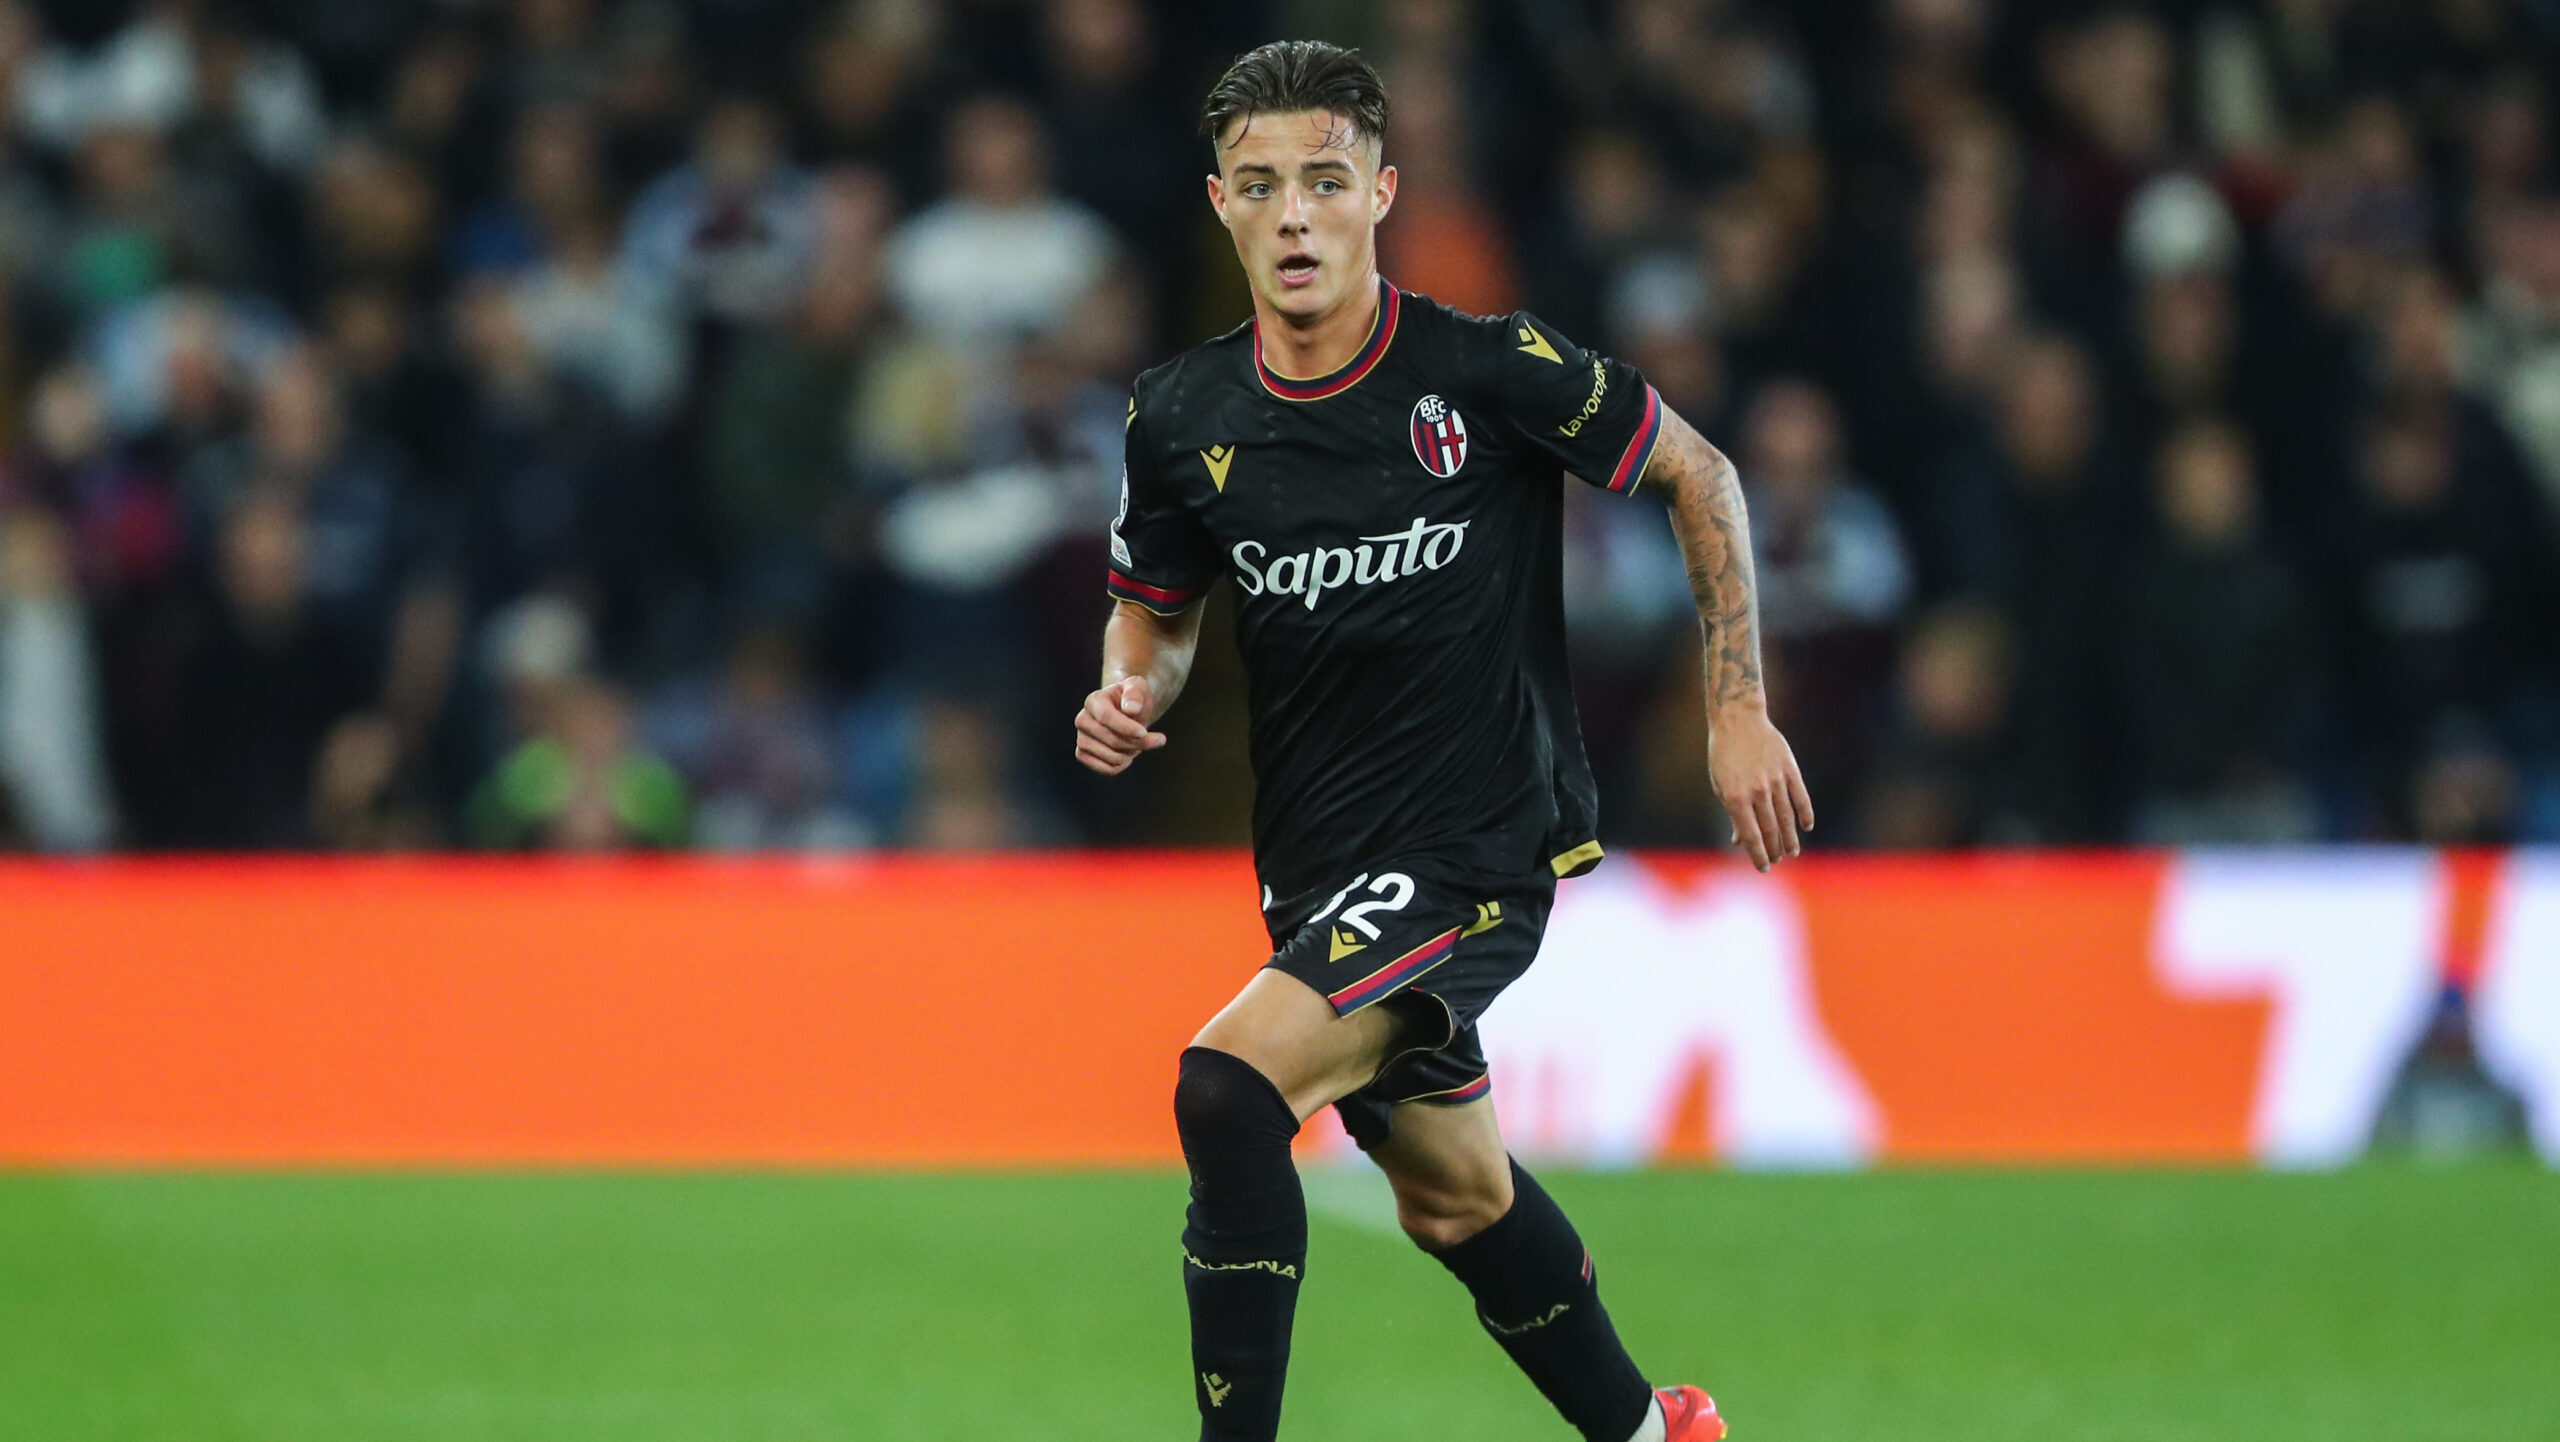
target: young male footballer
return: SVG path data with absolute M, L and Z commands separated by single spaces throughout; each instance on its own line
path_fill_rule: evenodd
M 1752 560 L 1734 469 L 1629 367 L 1585 350 L 1528 314 L 1479 320 L 1402 291 L 1378 275 L 1373 240 L 1394 199 L 1397 172 L 1381 163 L 1388 104 L 1376 71 L 1354 51 L 1285 41 L 1243 55 L 1208 94 L 1201 122 L 1218 160 L 1206 188 L 1251 282 L 1255 320 L 1140 377 L 1129 412 L 1123 509 L 1113 531 L 1103 677 L 1076 720 L 1079 759 L 1110 775 L 1167 741 L 1154 727 L 1184 688 L 1210 582 L 1231 577 L 1250 695 L 1255 857 L 1274 954 L 1181 1056 L 1174 1111 L 1192 1182 L 1182 1250 L 1203 1441 L 1270 1442 L 1277 1434 L 1308 1220 L 1290 1146 L 1303 1120 L 1328 1104 L 1391 1180 L 1403 1229 L 1469 1289 L 1482 1326 L 1588 1442 L 1713 1442 L 1727 1430 L 1705 1391 L 1652 1385 L 1625 1351 L 1599 1298 L 1591 1257 L 1561 1210 L 1503 1146 L 1476 1020 L 1533 959 L 1559 881 L 1598 864 L 1594 791 L 1567 676 L 1561 606 L 1561 471 L 1621 495 L 1650 486 L 1667 502 L 1704 622 L 1712 774 L 1739 843 L 1761 869 L 1796 853 L 1814 812 L 1789 746 L 1768 720 L 1759 670 Z

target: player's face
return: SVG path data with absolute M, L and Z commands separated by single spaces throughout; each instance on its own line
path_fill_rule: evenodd
M 1380 165 L 1378 143 L 1355 134 L 1347 117 L 1311 111 L 1255 115 L 1231 125 L 1219 141 L 1221 172 L 1208 178 L 1209 198 L 1231 234 L 1250 283 L 1261 302 L 1284 317 L 1300 320 L 1320 319 L 1359 293 L 1374 271 L 1374 231 L 1393 201 L 1396 172 Z

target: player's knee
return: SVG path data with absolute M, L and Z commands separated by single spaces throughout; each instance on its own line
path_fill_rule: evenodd
M 1488 1184 L 1444 1183 L 1422 1184 L 1405 1183 L 1396 1187 L 1398 1220 L 1407 1237 L 1426 1252 L 1444 1252 L 1469 1239 L 1501 1219 L 1512 1201 L 1505 1188 Z
M 1298 1129 L 1297 1117 L 1274 1084 L 1250 1064 L 1226 1052 L 1195 1046 L 1183 1052 L 1174 1100 L 1177 1127 L 1186 1155 L 1197 1157 L 1205 1151 L 1261 1146 L 1287 1147 Z

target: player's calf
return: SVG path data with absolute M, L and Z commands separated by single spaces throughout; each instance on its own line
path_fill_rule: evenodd
M 1190 1202 L 1183 1238 L 1185 1288 L 1192 1320 L 1193 1384 L 1206 1442 L 1270 1442 L 1277 1434 L 1297 1294 L 1307 1254 L 1307 1210 L 1289 1148 L 1300 1123 L 1288 1102 L 1265 1075 L 1233 1055 L 1196 1045 L 1183 1053 L 1175 1100 L 1176 1119 L 1191 1177 Z
M 1435 1256 L 1471 1291 L 1481 1325 L 1567 1420 L 1590 1442 L 1628 1442 L 1653 1426 L 1655 1394 L 1622 1346 L 1599 1296 L 1591 1257 L 1562 1211 L 1530 1174 L 1513 1163 L 1510 1168 L 1514 1203 L 1498 1221 Z

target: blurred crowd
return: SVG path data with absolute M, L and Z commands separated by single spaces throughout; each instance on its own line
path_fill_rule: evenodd
M 1164 751 L 1113 783 L 1074 768 L 1067 720 L 1093 678 L 1127 386 L 1136 372 L 1250 314 L 1230 250 L 1202 200 L 1197 98 L 1234 53 L 1284 33 L 1361 44 L 1388 75 L 1401 195 L 1381 239 L 1388 276 L 1467 311 L 1535 310 L 1567 335 L 1625 356 L 1740 463 L 1754 512 L 1773 701 L 1818 798 L 1821 844 L 1886 846 L 2560 839 L 2560 6 L 2545 0 L 2166 0 L 2145 6 L 1936 0 L 1275 0 L 1215 5 L 1069 0 L 0 0 L 0 846 L 31 848 L 950 848 L 1237 841 L 1248 805 L 1237 663 L 1212 640 Z M 1570 488 L 1567 571 L 1578 685 L 1611 840 L 1715 845 L 1694 612 L 1660 507 Z

